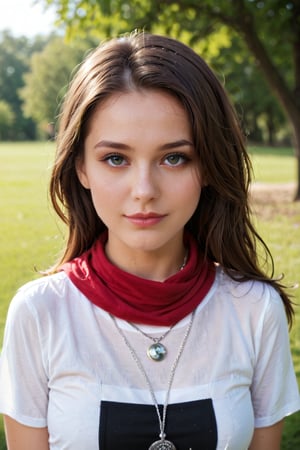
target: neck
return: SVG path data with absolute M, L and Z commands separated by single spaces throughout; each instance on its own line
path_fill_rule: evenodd
M 185 266 L 187 258 L 187 252 L 182 241 L 180 246 L 166 249 L 164 248 L 158 250 L 150 251 L 135 250 L 127 251 L 118 245 L 116 249 L 114 245 L 109 239 L 105 248 L 106 255 L 112 264 L 125 271 L 141 278 L 156 281 L 163 281 L 175 274 Z

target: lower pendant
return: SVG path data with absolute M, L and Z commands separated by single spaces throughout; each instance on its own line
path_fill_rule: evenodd
M 161 440 L 154 442 L 149 448 L 149 450 L 176 450 L 176 448 L 173 443 L 167 440 Z

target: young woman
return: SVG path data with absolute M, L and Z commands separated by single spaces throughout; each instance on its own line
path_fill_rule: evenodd
M 252 225 L 248 202 L 250 164 L 236 116 L 221 85 L 203 60 L 182 43 L 165 37 L 142 33 L 109 41 L 94 51 L 81 66 L 71 85 L 63 106 L 57 143 L 57 153 L 51 180 L 50 193 L 55 210 L 67 225 L 69 232 L 64 254 L 50 275 L 30 283 L 20 289 L 11 304 L 7 320 L 1 363 L 1 409 L 4 413 L 8 450 L 92 450 L 147 450 L 228 449 L 279 450 L 284 417 L 299 409 L 299 396 L 291 359 L 287 324 L 293 313 L 291 303 L 282 286 L 258 266 L 263 252 L 272 260 L 264 243 Z

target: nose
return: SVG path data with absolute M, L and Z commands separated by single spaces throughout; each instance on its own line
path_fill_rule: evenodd
M 148 201 L 157 198 L 159 195 L 159 177 L 157 172 L 154 167 L 147 165 L 142 165 L 135 168 L 133 173 L 132 186 L 132 194 L 133 198 L 137 200 Z

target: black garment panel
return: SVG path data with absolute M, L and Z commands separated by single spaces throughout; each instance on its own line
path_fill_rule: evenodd
M 101 404 L 101 411 L 99 429 L 99 450 L 148 450 L 151 444 L 159 439 L 160 432 L 158 418 L 154 405 L 145 405 L 103 401 Z M 217 445 L 217 428 L 215 415 L 213 407 L 213 403 L 211 399 L 202 400 L 168 405 L 167 412 L 166 427 L 165 432 L 167 436 L 166 439 L 174 443 L 177 450 L 215 450 Z M 161 416 L 163 407 L 159 405 Z

